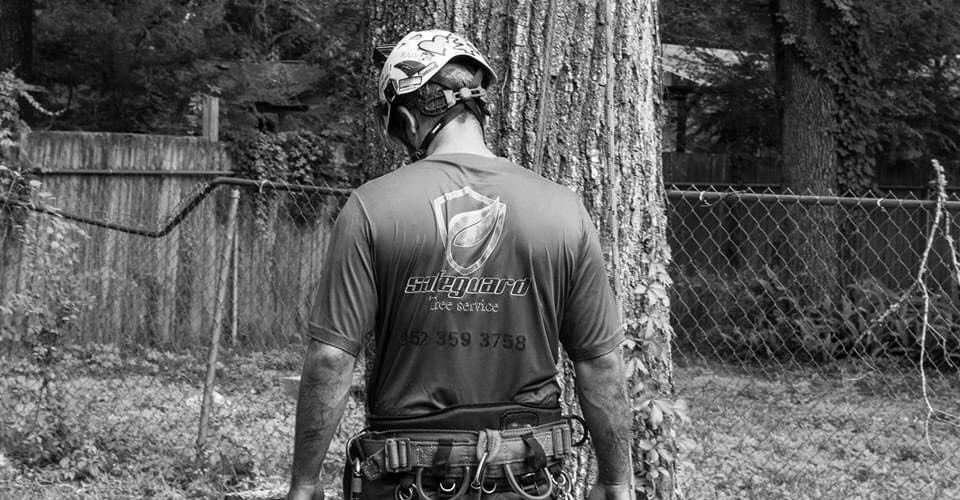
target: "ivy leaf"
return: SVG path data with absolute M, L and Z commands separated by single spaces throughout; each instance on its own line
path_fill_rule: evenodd
M 644 452 L 652 450 L 655 446 L 654 442 L 648 439 L 643 439 L 635 441 L 635 443 L 638 448 Z
M 647 418 L 647 423 L 650 429 L 656 430 L 660 428 L 663 421 L 663 413 L 659 406 L 655 404 L 650 406 L 650 410 L 649 414 Z

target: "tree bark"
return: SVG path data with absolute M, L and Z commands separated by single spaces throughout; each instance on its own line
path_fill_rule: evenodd
M 33 0 L 0 0 L 0 71 L 14 68 L 16 73 L 24 80 L 30 79 L 33 68 Z
M 785 186 L 797 194 L 827 195 L 836 193 L 838 179 L 836 145 L 833 134 L 837 105 L 833 90 L 823 75 L 815 71 L 812 51 L 834 45 L 825 21 L 830 14 L 819 0 L 774 1 L 773 5 L 777 43 L 775 61 L 782 102 L 781 119 L 782 127 L 781 150 Z M 816 302 L 834 295 L 837 282 L 837 223 L 835 209 L 810 205 L 790 210 L 794 225 L 789 240 L 793 252 L 788 261 L 788 269 L 802 284 L 808 299 Z
M 634 463 L 639 489 L 654 498 L 673 498 L 675 478 L 675 450 L 671 425 L 651 418 L 651 399 L 668 400 L 673 390 L 669 317 L 667 264 L 670 256 L 666 238 L 665 193 L 661 174 L 659 112 L 662 101 L 659 59 L 660 47 L 657 0 L 589 0 L 562 3 L 555 0 L 457 0 L 414 2 L 395 0 L 369 1 L 368 51 L 378 44 L 395 42 L 412 29 L 442 28 L 458 32 L 473 40 L 489 58 L 501 80 L 493 90 L 495 111 L 486 129 L 488 142 L 495 152 L 577 191 L 599 227 L 628 339 L 626 351 L 635 406 L 635 436 Z M 369 119 L 366 128 L 369 174 L 382 173 L 400 164 L 399 150 L 379 154 L 389 147 Z M 571 468 L 577 479 L 577 497 L 582 497 L 595 471 L 592 457 L 582 452 Z M 661 453 L 651 454 L 646 443 L 659 437 Z M 373 70 L 369 72 L 367 95 L 375 95 Z M 572 388 L 572 372 L 566 364 L 564 386 Z M 576 405 L 572 389 L 564 392 L 567 404 Z

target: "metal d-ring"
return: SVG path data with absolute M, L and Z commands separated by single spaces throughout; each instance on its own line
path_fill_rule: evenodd
M 560 471 L 560 472 L 555 479 L 554 474 L 548 474 L 549 480 L 554 483 L 555 487 L 560 491 L 565 494 L 569 494 L 570 492 L 571 482 L 568 475 L 565 471 Z
M 546 500 L 551 497 L 554 490 L 554 482 L 550 473 L 546 468 L 542 469 L 548 480 L 547 483 L 548 487 L 546 493 L 538 496 L 527 494 L 519 484 L 515 477 L 513 472 L 508 464 L 504 463 L 502 467 L 503 467 L 507 480 L 513 491 L 522 497 L 527 500 Z
M 416 473 L 416 478 L 413 485 L 413 489 L 421 500 L 435 500 L 425 493 L 422 484 L 422 478 L 424 467 L 418 467 Z M 463 480 L 459 489 L 455 494 L 447 500 L 456 500 L 466 493 L 469 483 L 467 479 L 470 475 L 470 470 L 469 466 L 465 466 L 463 472 Z M 441 480 L 440 487 L 441 491 L 445 493 L 449 493 L 449 491 L 444 490 Z M 409 499 L 401 499 L 405 500 Z
M 486 485 L 486 480 L 481 481 L 481 491 L 485 494 L 490 495 L 496 492 L 497 484 L 494 480 L 492 486 L 488 489 Z
M 449 480 L 451 484 L 448 486 L 445 485 L 445 481 L 448 479 L 442 479 L 439 483 L 439 488 L 441 492 L 446 493 L 450 493 L 455 490 L 457 485 L 456 482 L 452 479 Z
M 556 478 L 551 473 L 549 476 L 550 481 L 552 481 L 558 491 L 557 500 L 568 500 L 572 498 L 572 482 L 565 471 L 560 471 Z
M 407 493 L 405 496 L 401 491 L 402 485 L 398 484 L 395 489 L 394 496 L 396 500 L 412 500 L 415 493 L 415 488 L 413 484 L 406 486 Z

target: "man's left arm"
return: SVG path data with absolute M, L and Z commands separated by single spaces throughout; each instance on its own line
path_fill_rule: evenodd
M 312 339 L 306 355 L 301 377 L 296 417 L 294 455 L 291 485 L 287 500 L 309 500 L 322 499 L 322 488 L 319 484 L 320 470 L 335 431 L 342 417 L 351 387 L 355 357 L 340 349 Z

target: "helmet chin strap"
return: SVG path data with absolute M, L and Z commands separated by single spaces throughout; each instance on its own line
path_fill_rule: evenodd
M 430 130 L 424 137 L 419 147 L 416 147 L 404 140 L 410 154 L 411 158 L 415 161 L 421 160 L 427 156 L 427 151 L 438 133 L 460 113 L 454 113 L 451 107 Z

